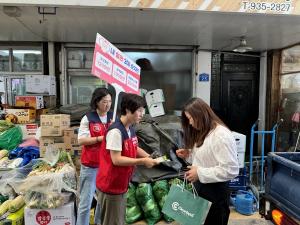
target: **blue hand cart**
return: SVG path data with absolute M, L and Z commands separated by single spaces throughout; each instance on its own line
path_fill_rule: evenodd
M 255 130 L 258 125 L 260 120 L 258 119 L 253 125 L 251 129 L 250 150 L 250 158 L 249 173 L 250 183 L 254 184 L 253 183 L 253 161 L 256 160 L 256 162 L 259 162 L 260 170 L 260 174 L 258 187 L 258 191 L 261 193 L 265 192 L 264 191 L 264 187 L 265 177 L 264 171 L 265 159 L 267 156 L 265 156 L 265 136 L 267 135 L 271 135 L 272 137 L 271 151 L 274 152 L 275 150 L 276 138 L 276 134 L 278 126 L 283 122 L 283 119 L 279 119 L 281 120 L 273 126 L 272 130 L 267 131 L 265 130 Z M 256 133 L 258 137 L 260 134 L 262 138 L 261 141 L 261 156 L 253 156 L 254 148 L 254 141 L 255 135 Z

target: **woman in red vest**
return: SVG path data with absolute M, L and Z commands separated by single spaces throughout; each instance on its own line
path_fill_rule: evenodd
M 121 115 L 120 119 L 113 123 L 110 127 L 101 146 L 100 155 L 99 169 L 96 180 L 96 186 L 99 191 L 98 196 L 98 202 L 101 206 L 101 225 L 121 225 L 125 224 L 125 217 L 126 201 L 125 196 L 133 171 L 135 165 L 143 165 L 150 168 L 158 164 L 156 160 L 150 158 L 148 153 L 138 147 L 138 140 L 136 136 L 135 131 L 132 125 L 140 121 L 144 112 L 145 100 L 140 96 L 133 94 L 126 94 L 122 96 L 121 107 Z
M 77 221 L 77 225 L 89 225 L 90 212 L 92 200 L 95 192 L 96 186 L 95 182 L 99 164 L 99 154 L 100 146 L 104 136 L 105 135 L 110 124 L 113 116 L 109 111 L 111 107 L 111 95 L 106 88 L 97 88 L 93 93 L 90 105 L 92 110 L 85 115 L 82 119 L 80 125 L 78 137 L 78 141 L 81 146 L 82 144 L 81 166 L 80 175 L 80 199 L 78 208 Z M 96 220 L 95 222 L 99 224 L 100 222 Z

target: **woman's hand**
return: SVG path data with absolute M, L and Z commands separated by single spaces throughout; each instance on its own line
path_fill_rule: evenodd
M 143 157 L 143 162 L 144 166 L 146 166 L 148 168 L 152 168 L 152 167 L 157 165 L 160 163 L 156 161 L 158 160 L 153 159 L 149 157 L 145 157 L 144 159 Z
M 186 179 L 190 182 L 195 182 L 199 180 L 199 179 L 197 171 L 197 167 L 195 166 L 190 166 L 186 167 L 190 169 L 185 173 L 185 175 Z
M 185 149 L 178 149 L 177 151 L 176 149 L 176 154 L 179 158 L 186 159 L 189 155 L 190 154 L 189 150 Z

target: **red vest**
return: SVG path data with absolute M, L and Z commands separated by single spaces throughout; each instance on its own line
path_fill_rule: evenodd
M 131 179 L 134 168 L 134 166 L 117 166 L 113 165 L 110 154 L 110 151 L 106 149 L 106 142 L 105 140 L 101 143 L 99 169 L 96 180 L 96 185 L 99 190 L 105 193 L 112 194 L 122 194 L 126 192 L 128 188 L 128 185 Z M 116 128 L 120 130 L 122 135 L 122 150 L 121 155 L 132 158 L 136 158 L 138 144 L 138 140 L 134 130 L 131 126 L 130 129 L 131 137 L 129 138 L 127 131 L 123 124 L 119 120 L 110 126 L 109 130 Z
M 107 124 L 103 124 L 101 121 L 97 112 L 93 111 L 86 114 L 87 117 L 89 122 L 89 127 L 90 135 L 91 137 L 104 136 L 106 133 L 109 125 L 112 118 L 112 113 L 110 112 L 107 113 Z M 99 151 L 101 144 L 101 142 L 90 145 L 82 145 L 81 163 L 86 166 L 89 167 L 97 168 L 99 165 Z

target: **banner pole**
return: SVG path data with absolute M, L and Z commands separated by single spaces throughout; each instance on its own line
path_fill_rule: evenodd
M 119 95 L 122 92 L 124 92 L 124 89 L 119 85 L 115 83 L 110 84 L 114 87 L 116 94 L 114 105 L 113 117 L 113 121 L 115 121 L 116 117 L 118 103 Z

